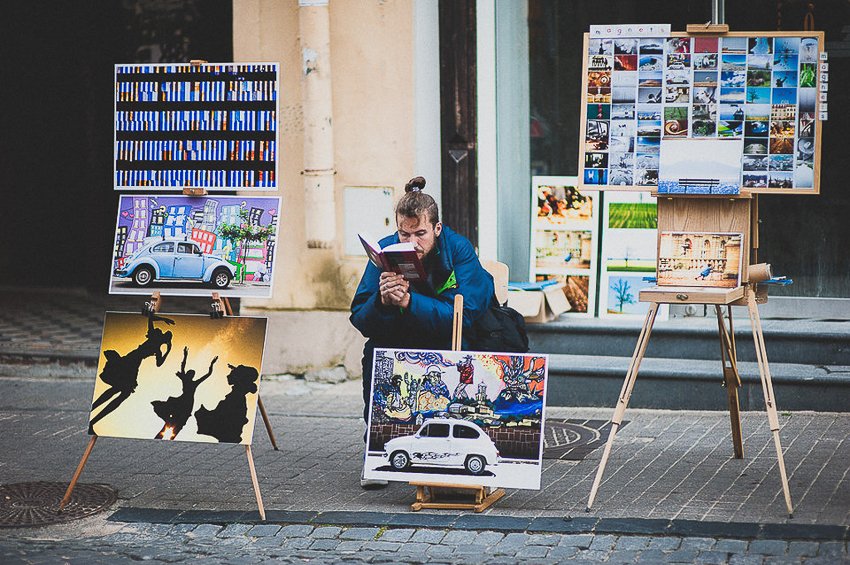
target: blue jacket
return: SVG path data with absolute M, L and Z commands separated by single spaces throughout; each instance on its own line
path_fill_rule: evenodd
M 402 312 L 400 308 L 381 305 L 379 287 L 380 270 L 369 262 L 352 301 L 350 322 L 368 339 L 363 358 L 364 377 L 371 378 L 372 349 L 379 347 L 451 350 L 453 303 L 455 295 L 462 294 L 464 301 L 463 325 L 466 329 L 485 312 L 494 296 L 494 285 L 492 277 L 481 265 L 473 247 L 469 240 L 444 225 L 435 245 L 435 250 L 424 264 L 429 280 L 410 283 L 411 300 L 408 308 Z M 394 234 L 379 241 L 382 247 L 399 241 L 398 235 Z M 450 278 L 454 271 L 456 284 L 451 284 Z

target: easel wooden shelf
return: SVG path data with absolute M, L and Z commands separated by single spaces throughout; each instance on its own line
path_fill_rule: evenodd
M 504 489 L 499 488 L 488 493 L 486 487 L 456 484 L 421 482 L 410 482 L 411 486 L 416 486 L 416 502 L 410 506 L 413 511 L 417 511 L 423 508 L 434 509 L 449 509 L 472 510 L 479 513 L 491 505 L 505 494 Z M 469 497 L 474 497 L 474 503 L 459 502 L 456 498 L 444 501 L 438 501 L 439 490 L 469 491 Z
M 723 371 L 723 384 L 727 389 L 735 458 L 744 458 L 738 392 L 741 383 L 737 365 L 731 310 L 731 306 L 744 306 L 748 308 L 769 425 L 774 440 L 784 496 L 789 516 L 794 514 L 779 436 L 779 423 L 777 409 L 757 306 L 760 299 L 765 299 L 749 275 L 750 253 L 744 253 L 742 258 L 741 285 L 732 288 L 656 286 L 639 292 L 640 300 L 650 303 L 611 421 L 612 425 L 591 490 L 586 509 L 590 510 L 598 490 L 616 433 L 620 425 L 637 377 L 638 372 L 660 304 L 714 304 L 718 323 Z M 710 232 L 739 232 L 745 237 L 740 249 L 752 249 L 753 260 L 758 246 L 757 227 L 757 199 L 746 195 L 728 201 L 695 197 L 658 198 L 659 248 L 662 231 Z M 725 324 L 722 308 L 727 307 L 728 329 Z

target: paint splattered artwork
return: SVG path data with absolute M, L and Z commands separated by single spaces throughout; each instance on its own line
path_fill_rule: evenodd
M 364 477 L 407 482 L 412 480 L 509 488 L 539 489 L 543 443 L 543 428 L 548 362 L 547 355 L 418 350 L 375 349 L 367 451 L 364 463 Z
M 216 319 L 200 315 L 172 314 L 146 316 L 135 313 L 107 312 L 89 423 L 89 433 L 93 435 L 130 438 L 251 444 L 256 410 L 267 319 L 263 318 L 231 317 Z

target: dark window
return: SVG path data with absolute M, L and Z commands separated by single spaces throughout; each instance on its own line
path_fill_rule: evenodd
M 440 424 L 432 423 L 425 427 L 421 435 L 428 437 L 449 437 L 449 424 Z
M 173 252 L 173 243 L 167 242 L 169 243 L 162 243 L 157 245 L 153 247 L 152 252 L 161 253 L 168 253 Z
M 480 435 L 478 431 L 471 427 L 462 425 L 456 425 L 453 431 L 453 435 L 455 438 L 470 439 L 477 439 Z

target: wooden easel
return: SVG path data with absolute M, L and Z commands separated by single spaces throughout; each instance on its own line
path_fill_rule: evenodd
M 56 512 L 60 514 L 69 501 L 77 482 L 97 440 L 98 435 L 92 435 L 89 443 L 77 468 L 66 492 Z M 250 445 L 245 445 L 250 473 L 261 519 L 265 521 L 265 512 Z M 228 298 L 222 297 L 217 293 L 213 293 L 211 318 L 222 318 L 225 314 L 232 317 L 233 313 Z M 154 291 L 150 300 L 143 305 L 142 314 L 148 316 L 158 313 L 162 303 L 162 297 L 159 291 Z M 258 394 L 258 407 L 262 416 L 269 437 L 274 449 L 278 450 L 269 419 L 262 403 L 260 396 Z
M 780 427 L 757 305 L 755 282 L 749 277 L 749 254 L 743 251 L 752 249 L 754 258 L 758 247 L 757 216 L 757 196 L 742 194 L 734 198 L 686 197 L 658 197 L 658 236 L 664 231 L 713 232 L 736 232 L 743 233 L 741 285 L 735 288 L 657 286 L 640 291 L 640 300 L 651 304 L 641 331 L 611 420 L 612 425 L 590 493 L 586 510 L 590 510 L 598 490 L 617 430 L 621 424 L 649 338 L 659 305 L 664 303 L 673 304 L 709 304 L 714 306 L 718 321 L 724 384 L 727 389 L 735 457 L 744 458 L 740 414 L 737 389 L 741 383 L 737 367 L 735 342 L 732 327 L 731 306 L 746 306 L 749 312 L 760 376 L 770 428 L 773 435 L 784 496 L 789 516 L 793 517 L 791 498 L 778 431 Z M 729 328 L 724 324 L 721 306 L 727 306 Z
M 499 488 L 488 492 L 487 486 L 473 485 L 411 481 L 409 484 L 416 487 L 416 500 L 411 506 L 411 511 L 417 511 L 423 508 L 472 510 L 477 513 L 482 511 L 490 506 L 505 494 L 504 489 Z M 454 299 L 453 310 L 452 351 L 457 351 L 461 350 L 463 318 L 463 295 L 457 294 Z M 437 501 L 438 495 L 445 490 L 465 492 L 468 497 L 473 498 L 475 502 L 462 502 L 455 500 Z

